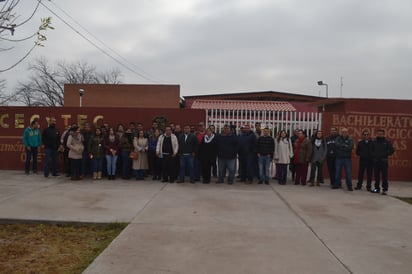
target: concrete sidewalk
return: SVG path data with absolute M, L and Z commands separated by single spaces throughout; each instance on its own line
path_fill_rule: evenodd
M 410 273 L 412 268 L 412 206 L 390 196 L 384 196 L 363 191 L 347 192 L 343 190 L 331 190 L 326 185 L 317 188 L 290 185 L 245 185 L 237 182 L 233 185 L 173 184 L 163 184 L 157 181 L 110 181 L 104 180 L 97 182 L 86 180 L 74 183 L 64 177 L 46 179 L 40 175 L 27 176 L 18 171 L 0 171 L 0 218 L 61 221 L 104 222 L 122 221 L 131 223 L 90 266 L 84 273 L 293 273 Z M 389 189 L 389 195 L 412 197 L 412 183 L 392 182 Z

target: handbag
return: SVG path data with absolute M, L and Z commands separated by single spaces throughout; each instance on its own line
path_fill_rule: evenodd
M 138 160 L 139 157 L 138 152 L 132 151 L 131 151 L 129 155 L 129 159 L 130 158 L 134 160 Z

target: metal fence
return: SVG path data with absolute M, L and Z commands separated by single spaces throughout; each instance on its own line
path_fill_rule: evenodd
M 322 125 L 322 113 L 312 112 L 301 112 L 279 111 L 267 111 L 245 110 L 235 110 L 211 109 L 206 111 L 206 126 L 214 125 L 216 129 L 216 132 L 220 133 L 225 124 L 229 125 L 236 129 L 236 132 L 239 133 L 240 127 L 244 125 L 250 125 L 253 129 L 256 122 L 261 122 L 261 128 L 269 127 L 272 136 L 275 137 L 280 130 L 285 130 L 289 133 L 292 133 L 296 128 L 303 129 L 307 134 L 307 136 L 311 136 L 316 129 L 320 129 Z

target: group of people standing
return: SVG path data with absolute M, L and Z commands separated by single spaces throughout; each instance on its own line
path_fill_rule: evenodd
M 276 138 L 272 137 L 268 128 L 260 129 L 260 123 L 256 123 L 253 131 L 248 124 L 243 126 L 237 135 L 233 126 L 225 124 L 221 134 L 216 133 L 213 124 L 207 128 L 200 122 L 196 130 L 193 126 L 186 125 L 182 128 L 178 125 L 171 124 L 162 131 L 154 121 L 150 130 L 144 131 L 142 123 L 129 123 L 129 128 L 119 125 L 115 128 L 111 127 L 106 123 L 93 131 L 87 122 L 81 128 L 75 124 L 71 125 L 61 134 L 56 127 L 56 120 L 51 117 L 48 127 L 40 134 L 38 121 L 34 119 L 24 133 L 23 140 L 26 150 L 25 173 L 29 174 L 31 160 L 33 164 L 33 172 L 37 174 L 37 154 L 40 146 L 45 147 L 44 176 L 57 176 L 57 156 L 59 151 L 64 154 L 67 175 L 73 180 L 78 180 L 90 174 L 93 179 L 98 180 L 104 176 L 113 181 L 119 173 L 123 179 L 129 179 L 133 176 L 138 180 L 142 180 L 150 174 L 155 181 L 183 183 L 188 176 L 191 183 L 202 180 L 206 184 L 211 182 L 212 175 L 217 178 L 216 183 L 223 183 L 226 179 L 228 184 L 233 184 L 235 180 L 235 172 L 237 168 L 239 182 L 250 183 L 256 178 L 258 184 L 269 184 L 271 177 L 269 172 L 273 162 L 277 168 L 275 178 L 281 186 L 287 183 L 288 166 L 295 185 L 303 185 L 318 186 L 324 183 L 323 172 L 323 164 L 326 160 L 330 178 L 331 188 L 336 189 L 341 188 L 341 173 L 345 170 L 347 190 L 352 191 L 351 159 L 354 142 L 344 127 L 338 135 L 337 128 L 331 128 L 330 135 L 325 138 L 323 132 L 319 130 L 309 137 L 300 129 L 296 129 L 290 138 L 285 130 L 279 131 Z M 387 171 L 388 167 L 388 158 L 394 151 L 391 142 L 385 138 L 383 130 L 378 130 L 376 138 L 372 140 L 365 129 L 362 140 L 356 145 L 356 152 L 360 159 L 358 183 L 354 189 L 361 189 L 365 170 L 367 174 L 367 190 L 379 193 L 381 176 L 383 195 L 388 191 Z M 372 175 L 374 169 L 375 186 L 372 190 Z

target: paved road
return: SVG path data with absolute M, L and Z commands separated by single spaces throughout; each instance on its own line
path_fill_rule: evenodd
M 287 185 L 246 185 L 237 183 L 233 185 L 173 184 L 164 184 L 157 181 L 103 181 L 95 182 L 89 180 L 73 182 L 63 177 L 46 179 L 40 175 L 25 176 L 19 171 L 0 171 L 0 218 L 58 221 L 103 222 L 130 222 L 129 226 L 113 242 L 89 267 L 84 273 L 306 273 L 412 273 L 412 206 L 393 197 L 374 194 L 364 191 L 348 192 L 344 190 L 331 190 L 327 186 L 315 187 Z M 395 182 L 390 185 L 389 194 L 399 196 L 412 197 L 412 183 Z

